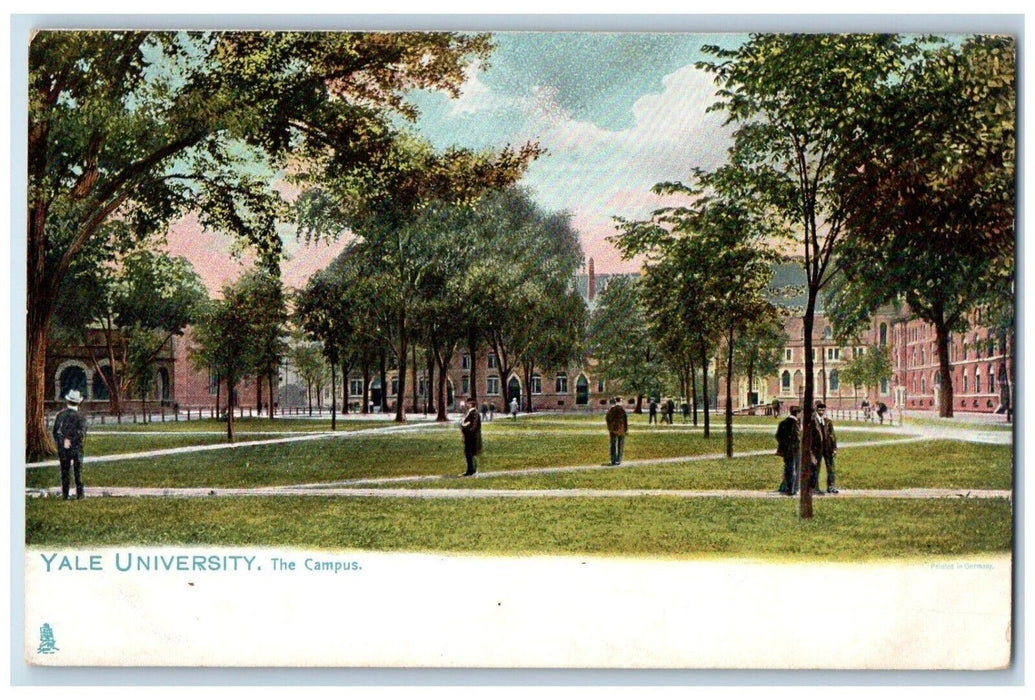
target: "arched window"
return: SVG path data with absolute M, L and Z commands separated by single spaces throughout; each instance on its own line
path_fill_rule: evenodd
M 880 384 L 880 393 L 883 395 L 887 395 L 889 391 L 889 386 L 887 378 L 882 378 Z
M 969 390 L 969 379 L 968 374 L 966 369 L 963 369 L 962 375 L 963 393 L 967 393 Z
M 921 394 L 926 395 L 927 391 L 927 388 L 926 377 L 921 377 Z
M 839 382 L 839 378 L 837 370 L 832 370 L 829 377 L 830 385 L 830 391 L 835 392 L 840 389 Z
M 794 374 L 794 391 L 796 392 L 803 391 L 803 375 L 801 371 L 796 371 Z
M 832 339 L 832 329 L 829 325 L 825 327 L 823 333 L 823 338 L 827 340 Z
M 974 393 L 981 393 L 981 377 L 980 368 L 975 367 L 974 384 Z
M 988 384 L 988 393 L 995 393 L 995 376 L 993 372 L 993 366 L 989 364 L 987 368 Z
M 788 370 L 784 370 L 781 375 L 781 388 L 782 392 L 787 393 L 791 392 L 791 375 Z
M 879 327 L 879 343 L 882 348 L 887 345 L 887 323 L 881 323 Z

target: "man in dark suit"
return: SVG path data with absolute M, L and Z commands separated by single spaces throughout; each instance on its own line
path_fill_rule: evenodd
M 606 415 L 605 419 L 610 438 L 610 465 L 621 465 L 624 449 L 624 438 L 628 431 L 628 417 L 619 397 L 614 397 L 612 401 L 612 405 Z
M 801 411 L 800 406 L 791 406 L 790 415 L 780 422 L 776 434 L 777 446 L 777 454 L 783 458 L 784 464 L 783 480 L 780 485 L 779 492 L 788 495 L 795 495 L 798 490 L 798 483 L 800 478 L 801 456 L 801 428 L 799 422 L 799 415 Z
M 460 426 L 464 448 L 464 453 L 467 464 L 467 469 L 463 476 L 473 476 L 477 470 L 477 457 L 482 451 L 481 419 L 478 410 L 476 401 L 472 398 L 468 400 L 468 412 L 462 420 Z
M 837 451 L 837 444 L 833 421 L 825 413 L 825 404 L 821 402 L 816 405 L 815 415 L 818 428 L 822 441 L 821 457 L 826 466 L 827 476 L 827 493 L 832 494 L 839 493 L 835 486 L 835 458 Z M 814 492 L 818 492 L 820 464 L 818 458 L 812 477 L 812 487 Z
M 78 410 L 83 398 L 78 390 L 73 389 L 66 396 L 66 408 L 59 412 L 56 416 L 52 432 L 58 451 L 63 499 L 68 500 L 70 492 L 70 471 L 74 476 L 77 500 L 84 498 L 85 492 L 81 474 L 84 442 L 86 431 L 86 421 Z

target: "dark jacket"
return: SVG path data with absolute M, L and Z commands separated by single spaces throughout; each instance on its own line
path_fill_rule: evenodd
M 71 444 L 70 451 L 81 451 L 86 433 L 86 420 L 78 410 L 70 408 L 65 408 L 57 414 L 52 431 L 54 439 L 60 451 L 65 451 L 64 440 L 69 439 Z
M 798 421 L 794 416 L 789 416 L 778 424 L 778 428 L 776 434 L 776 439 L 778 444 L 776 454 L 782 456 L 788 456 L 792 457 L 800 454 L 801 442 L 801 429 Z
M 482 451 L 481 418 L 477 409 L 471 408 L 461 423 L 461 430 L 463 438 L 465 456 L 472 456 L 479 455 Z
M 825 447 L 825 433 L 815 416 L 804 427 L 805 439 L 810 445 L 810 450 L 807 456 L 810 463 L 814 466 L 818 465 L 824 453 Z
M 827 457 L 832 457 L 836 454 L 837 446 L 835 431 L 833 422 L 830 418 L 824 417 L 821 431 L 823 435 L 823 447 L 822 454 Z
M 627 414 L 623 407 L 618 404 L 614 404 L 608 411 L 605 418 L 609 433 L 622 436 L 626 435 L 628 431 L 628 419 Z

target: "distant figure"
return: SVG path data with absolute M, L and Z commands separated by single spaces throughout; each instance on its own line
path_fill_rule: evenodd
M 628 431 L 628 417 L 619 397 L 614 397 L 612 401 L 612 405 L 605 417 L 610 439 L 610 465 L 621 465 L 624 449 L 624 438 Z
M 482 451 L 481 419 L 478 411 L 476 399 L 470 398 L 468 402 L 468 410 L 460 425 L 467 468 L 463 476 L 473 476 L 477 470 L 477 457 Z
M 510 403 L 510 412 L 514 420 L 516 420 L 518 414 L 519 406 L 518 400 L 515 396 Z
M 482 403 L 481 406 L 481 417 L 484 421 L 487 417 L 488 411 L 488 407 L 486 403 Z
M 690 407 L 688 403 L 684 402 L 682 404 L 682 410 L 683 422 L 684 424 L 688 422 L 690 413 Z
M 673 424 L 673 419 L 675 407 L 674 401 L 670 397 L 666 403 L 666 411 L 667 421 L 670 426 Z
M 864 399 L 861 404 L 861 407 L 863 411 L 864 421 L 868 422 L 872 420 L 872 413 L 870 404 L 868 400 Z
M 780 416 L 781 405 L 780 401 L 774 397 L 771 404 L 773 416 Z
M 799 421 L 800 407 L 792 404 L 788 417 L 781 421 L 776 432 L 777 448 L 776 454 L 783 458 L 784 464 L 783 478 L 778 491 L 790 496 L 797 494 L 800 477 L 801 457 L 801 429 Z
M 649 406 L 649 424 L 656 424 L 657 420 L 658 404 L 651 398 Z
M 78 390 L 73 389 L 66 396 L 66 408 L 59 412 L 56 416 L 52 432 L 58 451 L 62 494 L 63 500 L 68 500 L 70 493 L 70 471 L 75 483 L 77 500 L 84 498 L 85 492 L 81 474 L 83 454 L 83 446 L 86 433 L 86 421 L 78 410 L 83 398 Z
M 888 407 L 884 402 L 880 401 L 877 404 L 877 413 L 879 420 L 880 424 L 884 424 L 884 417 L 888 412 Z
M 493 420 L 495 411 L 495 407 L 494 403 L 490 402 L 488 406 L 489 416 L 489 421 Z

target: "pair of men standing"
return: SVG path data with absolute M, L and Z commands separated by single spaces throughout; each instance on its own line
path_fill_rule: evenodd
M 816 406 L 813 419 L 804 429 L 807 433 L 810 449 L 808 457 L 812 468 L 810 482 L 807 486 L 817 495 L 824 493 L 819 489 L 819 474 L 822 463 L 826 463 L 827 477 L 827 493 L 832 494 L 840 493 L 835 486 L 835 459 L 837 451 L 836 437 L 833 421 L 825 415 L 825 403 L 819 402 Z M 790 415 L 779 424 L 776 437 L 778 443 L 777 454 L 784 458 L 784 474 L 778 492 L 794 496 L 798 491 L 801 475 L 801 463 L 802 427 L 799 423 L 800 407 L 793 405 L 790 409 Z
M 83 445 L 86 433 L 86 420 L 78 410 L 83 398 L 78 390 L 73 389 L 66 396 L 66 408 L 57 414 L 52 431 L 53 437 L 58 449 L 62 492 L 63 499 L 68 500 L 70 496 L 71 477 L 74 476 L 77 499 L 84 499 L 85 491 L 81 476 L 83 453 Z

